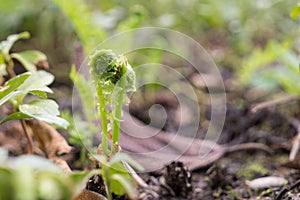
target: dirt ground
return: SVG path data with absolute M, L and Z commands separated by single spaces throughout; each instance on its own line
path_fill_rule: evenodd
M 221 135 L 218 142 L 221 145 L 231 146 L 249 143 L 257 143 L 265 145 L 268 151 L 250 148 L 242 149 L 238 149 L 224 153 L 220 158 L 209 161 L 207 166 L 202 166 L 192 171 L 187 168 L 184 163 L 178 162 L 174 162 L 160 170 L 154 172 L 141 174 L 140 175 L 150 188 L 139 188 L 139 199 L 144 200 L 156 199 L 167 200 L 184 199 L 188 200 L 233 199 L 300 199 L 299 195 L 300 175 L 300 156 L 297 156 L 299 141 L 297 134 L 300 129 L 299 113 L 299 101 L 293 97 L 288 97 L 274 101 L 269 101 L 262 104 L 251 104 L 245 100 L 237 106 L 237 103 L 228 103 L 225 124 Z M 22 130 L 19 125 L 6 124 L 1 127 L 0 140 L 0 146 L 9 150 L 11 156 L 17 156 L 24 153 L 27 145 L 26 140 L 22 134 Z M 169 95 L 160 95 L 154 103 L 164 104 L 168 109 L 168 120 L 164 128 L 165 131 L 174 132 L 177 126 L 176 120 L 173 116 L 176 106 Z M 137 117 L 141 120 L 147 122 L 147 106 L 142 107 L 134 102 L 131 106 L 131 114 Z M 67 160 L 72 169 L 74 161 L 78 158 L 79 147 L 76 147 Z M 104 194 L 103 190 L 100 191 L 101 183 L 88 183 L 86 188 Z M 126 199 L 126 197 L 119 197 L 115 196 L 115 199 Z M 230 96 L 233 100 L 236 94 Z M 210 159 L 206 157 L 202 159 Z M 199 136 L 201 140 L 201 133 Z

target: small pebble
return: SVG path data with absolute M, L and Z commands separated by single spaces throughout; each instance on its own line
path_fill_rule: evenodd
M 287 184 L 288 182 L 287 180 L 281 177 L 271 176 L 268 177 L 258 178 L 251 181 L 246 180 L 246 184 L 252 189 L 259 189 L 273 187 L 277 187 L 282 186 Z

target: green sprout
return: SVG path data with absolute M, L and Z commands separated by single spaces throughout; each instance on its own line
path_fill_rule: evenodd
M 99 103 L 99 110 L 101 119 L 102 127 L 102 150 L 105 155 L 113 154 L 117 152 L 119 148 L 119 143 L 120 125 L 122 114 L 122 105 L 129 102 L 127 94 L 135 91 L 135 73 L 130 65 L 127 60 L 125 56 L 121 55 L 118 56 L 110 50 L 99 50 L 92 55 L 89 64 L 90 69 L 94 82 L 96 89 L 98 99 Z M 108 148 L 110 134 L 111 132 L 111 149 Z
M 97 161 L 101 163 L 100 173 L 106 186 L 107 199 L 112 200 L 112 193 L 119 195 L 126 193 L 132 200 L 136 193 L 133 177 L 130 173 L 132 168 L 127 164 L 129 163 L 138 170 L 142 170 L 143 168 L 126 154 L 120 152 L 119 141 L 120 125 L 122 114 L 122 107 L 124 103 L 129 103 L 128 94 L 135 91 L 135 73 L 124 55 L 117 55 L 110 50 L 99 50 L 92 55 L 89 64 L 91 75 L 92 75 L 99 103 L 99 107 L 98 107 L 101 119 L 102 127 L 102 139 L 101 148 L 97 149 L 105 155 L 99 155 L 95 157 Z M 109 141 L 111 143 L 111 147 L 109 150 Z

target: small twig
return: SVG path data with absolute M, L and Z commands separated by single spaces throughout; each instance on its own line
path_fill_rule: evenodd
M 279 104 L 287 103 L 287 102 L 298 99 L 298 96 L 293 95 L 289 95 L 289 96 L 284 97 L 274 100 L 267 101 L 260 103 L 256 104 L 251 110 L 251 112 L 256 112 L 260 110 L 274 106 L 277 106 Z
M 27 129 L 27 126 L 24 119 L 21 119 L 20 121 L 23 129 L 24 131 L 24 133 L 28 142 L 28 154 L 33 154 L 33 144 L 32 139 Z
M 291 118 L 290 121 L 291 125 L 293 125 L 297 131 L 298 133 L 296 137 L 294 138 L 292 148 L 290 152 L 289 159 L 289 161 L 293 161 L 295 159 L 296 155 L 299 150 L 300 144 L 300 122 L 299 120 L 295 118 Z
M 297 153 L 299 150 L 300 142 L 300 137 L 299 139 L 300 135 L 300 134 L 298 131 L 298 134 L 296 138 L 294 138 L 292 146 L 289 157 L 289 161 L 293 161 L 296 157 Z
M 234 151 L 249 150 L 255 149 L 259 150 L 262 150 L 270 154 L 274 153 L 273 152 L 269 147 L 263 144 L 257 143 L 241 143 L 243 144 L 239 144 L 232 146 L 228 147 L 227 151 L 225 152 L 227 153 L 236 152 Z
M 122 162 L 123 166 L 124 165 L 131 175 L 135 180 L 138 184 L 139 185 L 143 188 L 149 188 L 148 184 L 139 176 L 137 174 L 135 171 L 127 162 L 123 161 Z
M 168 194 L 172 194 L 170 195 L 176 197 L 176 193 L 175 192 L 166 182 L 165 178 L 163 177 L 160 178 L 160 183 L 161 187 L 163 187 L 170 193 Z
M 16 75 L 13 69 L 13 64 L 12 60 L 8 60 L 10 61 L 7 61 L 6 70 L 7 73 L 10 78 L 12 78 L 16 76 Z

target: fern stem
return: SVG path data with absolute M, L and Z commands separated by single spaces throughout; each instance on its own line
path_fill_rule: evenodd
M 120 125 L 122 114 L 122 110 L 123 100 L 125 92 L 126 81 L 125 74 L 127 72 L 123 73 L 123 77 L 121 77 L 120 82 L 121 83 L 117 86 L 121 89 L 118 93 L 116 97 L 117 104 L 116 105 L 114 111 L 114 117 L 112 131 L 112 153 L 116 153 L 117 150 L 118 152 L 118 146 L 120 131 Z M 123 68 L 122 68 L 123 71 L 127 70 Z
M 105 155 L 107 155 L 109 154 L 108 143 L 108 128 L 107 123 L 108 125 L 106 110 L 103 94 L 102 89 L 101 87 L 97 87 L 97 93 L 99 104 L 99 110 L 101 119 L 102 129 L 102 140 L 101 145 L 102 143 L 102 149 Z

